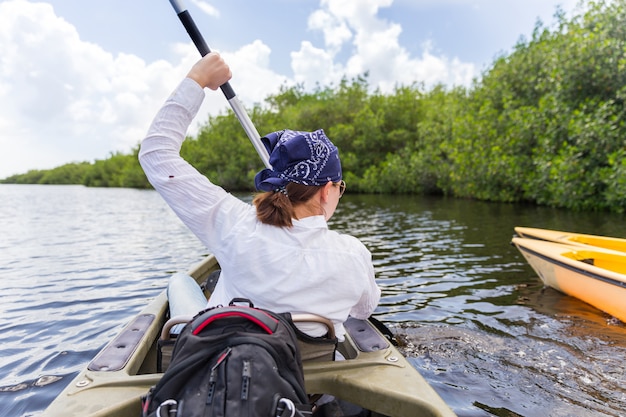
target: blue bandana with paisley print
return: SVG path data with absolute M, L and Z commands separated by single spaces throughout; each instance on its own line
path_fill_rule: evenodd
M 255 183 L 257 190 L 264 191 L 278 191 L 282 189 L 290 182 L 306 185 L 319 186 L 331 182 L 339 182 L 342 178 L 342 170 L 337 148 L 328 138 L 322 129 L 311 132 L 284 130 L 271 133 L 260 139 L 270 154 L 269 160 L 273 169 L 265 169 L 256 174 Z

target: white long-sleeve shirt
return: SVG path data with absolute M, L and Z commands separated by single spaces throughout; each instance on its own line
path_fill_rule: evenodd
M 227 305 L 235 297 L 248 298 L 258 307 L 280 312 L 313 313 L 330 319 L 334 323 L 337 336 L 342 340 L 345 333 L 343 323 L 349 315 L 364 320 L 375 310 L 380 297 L 380 290 L 375 282 L 371 254 L 359 240 L 351 236 L 331 231 L 322 215 L 295 220 L 291 228 L 271 226 L 257 220 L 255 207 L 233 196 L 207 179 L 180 156 L 180 149 L 188 127 L 204 99 L 204 91 L 195 81 L 186 78 L 169 98 L 156 116 L 141 146 L 139 156 L 140 162 L 150 182 L 184 223 L 206 246 L 216 257 L 222 269 L 219 281 L 208 302 L 208 306 Z M 324 332 L 318 327 L 304 330 L 313 336 L 319 336 Z

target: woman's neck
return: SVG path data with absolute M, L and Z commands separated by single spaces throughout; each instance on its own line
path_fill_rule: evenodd
M 323 215 L 323 212 L 320 206 L 313 206 L 309 204 L 303 204 L 293 208 L 294 210 L 295 218 L 299 220 L 312 216 Z
M 295 218 L 299 220 L 308 217 L 323 215 L 324 211 L 320 203 L 318 198 L 313 197 L 305 203 L 294 206 L 294 212 Z

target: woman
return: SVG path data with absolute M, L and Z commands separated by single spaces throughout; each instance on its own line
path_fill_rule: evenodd
M 139 160 L 150 182 L 180 218 L 218 259 L 222 270 L 219 280 L 207 303 L 197 285 L 184 275 L 174 276 L 167 293 L 172 307 L 179 287 L 184 287 L 186 313 L 194 313 L 207 306 L 226 305 L 235 297 L 248 298 L 258 307 L 280 312 L 311 313 L 328 318 L 333 322 L 339 341 L 344 337 L 343 323 L 349 315 L 364 320 L 375 310 L 381 292 L 375 282 L 370 252 L 356 238 L 328 230 L 327 221 L 333 214 L 345 187 L 337 149 L 321 130 L 314 132 L 280 131 L 267 135 L 263 141 L 269 152 L 272 169 L 265 169 L 257 174 L 254 184 L 262 193 L 255 197 L 252 205 L 242 201 L 211 182 L 180 157 L 180 149 L 188 127 L 204 99 L 204 88 L 215 90 L 231 78 L 231 71 L 218 53 L 211 53 L 197 62 L 157 114 L 141 146 Z M 322 336 L 325 332 L 322 326 L 312 324 L 302 330 L 312 336 Z

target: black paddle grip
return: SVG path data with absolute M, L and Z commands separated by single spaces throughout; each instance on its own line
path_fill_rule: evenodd
M 188 11 L 185 10 L 177 15 L 198 50 L 203 57 L 211 52 L 211 51 L 199 30 Z M 228 100 L 233 99 L 236 95 L 234 91 L 228 82 L 219 87 L 220 88 Z

